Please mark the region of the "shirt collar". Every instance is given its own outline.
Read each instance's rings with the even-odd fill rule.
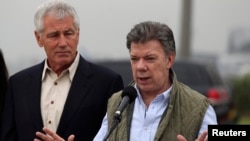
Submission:
[[[169,88],[162,93],[156,96],[157,97],[153,100],[163,99],[162,98],[165,100],[162,100],[167,102],[168,98],[169,100],[171,90],[172,90],[173,85],[172,84]],[[139,90],[136,83],[135,85],[134,85],[134,86],[137,91],[137,99],[138,97],[139,101],[143,101],[142,98],[142,97]]]
[[[68,70],[69,72],[69,76],[71,81],[72,81],[77,68],[79,63],[80,55],[78,51],[77,54],[73,62],[70,66],[70,67],[65,70],[64,71]],[[45,76],[46,76],[47,70],[51,70],[50,66],[49,68],[47,61],[48,61],[46,58],[44,65],[42,76],[42,80],[44,80]]]

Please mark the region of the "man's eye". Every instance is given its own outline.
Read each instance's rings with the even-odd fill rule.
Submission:
[[[131,58],[132,62],[133,61],[139,60],[136,58]]]
[[[50,35],[46,37],[50,38],[56,38],[58,36],[56,35]]]
[[[156,59],[154,58],[146,58],[146,61],[151,62],[152,62]]]
[[[71,32],[66,32],[65,35],[73,35],[75,33]]]
[[[76,33],[72,30],[68,30],[64,32],[64,35],[67,36],[74,35]]]
[[[145,58],[148,60],[154,60],[156,58]]]
[[[46,36],[49,38],[54,38],[58,36],[58,34],[54,33],[56,34],[50,34]]]

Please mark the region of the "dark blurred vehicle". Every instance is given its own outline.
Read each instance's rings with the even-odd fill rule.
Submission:
[[[173,66],[174,71],[177,75],[177,79],[181,82],[187,85],[191,88],[199,92],[210,99],[217,115],[217,119],[219,124],[234,124],[238,121],[238,116],[237,111],[232,99],[232,95],[231,90],[222,80],[219,75],[215,66],[212,66],[205,63],[201,63],[192,61],[183,61],[177,60]],[[130,66],[130,62],[127,60],[120,60],[118,61],[106,61],[96,62],[96,63],[107,67],[117,72],[123,76],[124,85],[128,85],[132,79],[132,71]]]
[[[236,107],[234,103],[232,94],[232,90],[230,86],[226,84],[220,76],[215,65],[216,64],[213,64],[188,60],[177,60],[173,66],[173,68],[177,76],[177,79],[181,82],[187,85],[191,88],[199,92],[207,97],[212,103],[214,108],[217,115],[218,120],[217,118],[219,124],[235,124],[239,118],[238,115]]]

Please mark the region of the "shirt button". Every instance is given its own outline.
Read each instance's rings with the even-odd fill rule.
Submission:
[[[51,101],[51,104],[54,104],[54,101]]]
[[[48,121],[49,124],[51,124],[51,121]]]
[[[54,82],[54,85],[57,85],[57,82]]]

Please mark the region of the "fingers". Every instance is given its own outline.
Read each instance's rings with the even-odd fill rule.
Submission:
[[[48,138],[53,137],[51,138],[57,141],[64,141],[64,139],[62,138],[54,132],[51,130],[45,127],[44,126],[43,131],[49,135],[50,137]]]
[[[43,140],[44,141],[52,141],[52,138],[40,132],[36,132],[36,136]],[[33,140],[35,141],[39,141],[41,140],[35,139]]]
[[[194,141],[208,141],[207,135],[208,133],[209,132],[205,131]],[[177,135],[177,140],[180,141],[187,141],[185,137],[181,135]]]
[[[68,141],[74,141],[75,136],[74,135],[70,135],[68,139]]]
[[[194,141],[208,141],[207,136],[208,133],[209,132],[205,131]]]
[[[43,128],[43,130],[45,133],[45,134],[40,132],[36,132],[36,136],[43,140],[44,141],[64,141],[64,139],[62,138],[54,132],[51,130],[47,128]],[[35,139],[33,140],[35,141],[39,141],[41,140]]]
[[[62,139],[54,138],[49,135],[39,132],[36,132],[36,136],[40,138],[41,139],[43,140],[41,141],[64,141]],[[35,141],[39,141],[41,140],[35,139]]]
[[[180,141],[187,141],[185,137],[181,135],[177,135],[177,140]]]
[[[43,131],[46,133],[36,132],[36,136],[40,138],[41,139],[43,140],[41,141],[66,141],[58,135],[53,131],[45,127],[44,126]],[[73,135],[71,135],[69,136],[67,141],[74,141],[75,136]],[[41,140],[35,139],[33,140],[35,141],[39,141]]]

